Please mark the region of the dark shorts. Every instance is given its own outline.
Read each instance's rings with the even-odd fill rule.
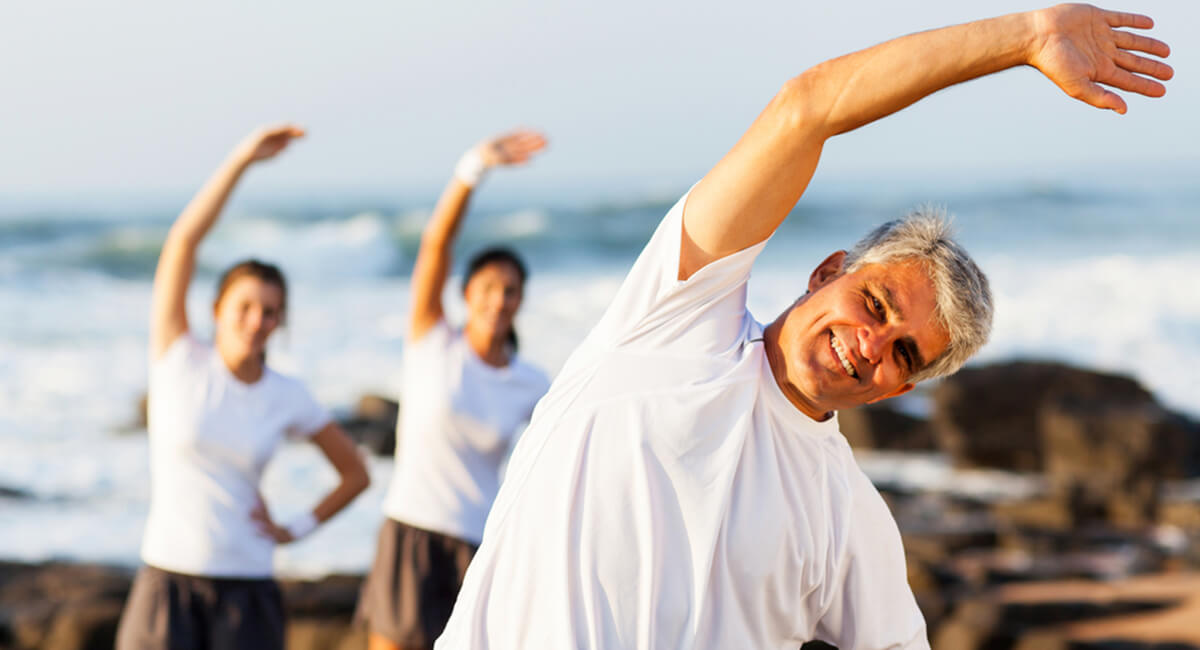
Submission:
[[[467,568],[477,549],[475,545],[454,537],[418,528],[387,518],[381,527],[375,559],[362,588],[356,617],[366,622],[369,632],[383,637],[404,648],[431,648],[448,621]]]
[[[284,646],[284,613],[281,592],[277,583],[271,579],[211,578],[174,573],[145,565],[136,575],[118,627],[116,645],[117,650],[186,650],[247,649],[282,650]]]

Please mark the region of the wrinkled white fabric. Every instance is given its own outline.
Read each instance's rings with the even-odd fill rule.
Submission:
[[[608,311],[557,377],[517,447],[506,479],[438,650],[545,648],[776,648],[794,650],[804,641],[821,638],[843,648],[927,648],[924,623],[909,588],[898,530],[881,497],[857,466],[835,422],[816,423],[791,406],[774,380],[761,343],[762,328],[745,309],[745,284],[763,243],[710,264],[684,282],[676,280],[685,196],[669,213],[633,267]]]
[[[307,437],[321,431],[331,420],[329,413],[315,401],[302,383],[265,367],[262,378],[250,385],[239,380],[230,372],[213,346],[184,334],[177,338],[160,358],[151,363],[148,402],[151,492],[150,506],[141,553],[143,561],[160,569],[198,576],[263,578],[271,576],[275,541],[260,532],[250,516],[258,501],[258,489],[263,470],[284,436]]]
[[[382,508],[388,517],[420,528],[449,535],[478,545],[483,535],[484,524],[500,485],[500,469],[514,438],[548,388],[549,380],[540,370],[515,355],[506,367],[498,368],[486,364],[472,350],[460,331],[453,330],[442,320],[419,340],[406,345],[404,368],[401,417],[398,425],[394,474]]]

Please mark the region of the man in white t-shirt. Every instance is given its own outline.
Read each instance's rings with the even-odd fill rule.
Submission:
[[[850,648],[928,648],[925,624],[908,586],[899,532],[885,504],[857,466],[832,413],[904,393],[923,379],[955,371],[986,339],[993,309],[985,278],[936,217],[921,214],[880,227],[850,251],[831,254],[809,275],[806,293],[769,325],[760,325],[745,308],[746,284],[754,259],[802,194],[828,138],[886,116],[943,87],[1017,65],[1034,65],[1072,97],[1123,113],[1125,102],[1096,82],[1151,96],[1162,95],[1162,85],[1142,75],[1168,79],[1170,68],[1130,51],[1166,56],[1166,45],[1113,27],[1148,28],[1150,19],[1075,4],[910,35],[819,65],[789,82],[726,157],[669,211],[604,315],[541,400],[515,453],[439,649],[596,648],[795,648],[813,638]]]

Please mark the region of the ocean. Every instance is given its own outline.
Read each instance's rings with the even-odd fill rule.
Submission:
[[[961,239],[990,277],[997,307],[994,335],[974,363],[1020,358],[1052,359],[1133,376],[1170,407],[1200,418],[1200,183],[1194,166],[1133,176],[1073,172],[971,176],[965,173],[905,181],[820,179],[763,252],[750,283],[749,304],[760,320],[768,322],[800,294],[812,268],[831,251],[849,246],[871,227],[923,203],[942,206],[955,217]],[[169,200],[137,198],[0,200],[0,487],[25,496],[0,499],[0,558],[32,561],[53,558],[135,565],[148,502],[146,435],[133,424],[146,381],[147,316],[154,263],[167,228],[187,198]],[[269,357],[274,368],[303,378],[320,400],[336,412],[345,412],[366,392],[397,397],[408,296],[408,274],[433,194],[412,201],[335,193],[317,198],[275,197],[235,202],[202,248],[188,304],[193,331],[209,336],[216,272],[248,255],[281,264],[291,283],[289,324],[272,339]],[[518,323],[523,355],[553,374],[600,315],[646,239],[686,186],[650,194],[619,189],[487,200],[487,185],[458,245],[458,259],[486,243],[505,242],[528,259],[532,274]],[[307,540],[277,552],[277,570],[293,577],[366,569],[371,558],[391,462],[371,458],[372,487],[346,511]],[[308,508],[337,478],[310,445],[290,444],[269,465],[263,491],[277,517]],[[1002,495],[1032,489],[1019,477],[977,474],[970,480],[948,480],[945,459],[863,455],[872,476],[894,475]],[[462,319],[456,277],[446,291],[450,320]],[[904,408],[925,409],[919,395]]]

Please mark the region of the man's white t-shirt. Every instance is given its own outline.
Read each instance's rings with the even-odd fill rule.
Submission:
[[[270,578],[275,541],[259,531],[251,516],[259,497],[258,489],[263,470],[284,436],[307,437],[321,431],[331,420],[329,413],[315,401],[302,383],[265,367],[261,379],[248,385],[232,374],[213,346],[186,333],[178,337],[160,358],[151,362],[148,404],[151,492],[149,512],[141,552],[142,560],[152,566],[172,572],[211,577]]]
[[[518,431],[529,419],[535,405],[549,387],[548,377],[537,368],[514,355],[506,367],[493,367],[476,356],[461,332],[452,330],[445,321],[439,321],[427,334],[406,346],[403,376],[403,401],[395,454],[395,470],[382,509],[388,517],[416,527],[456,537],[478,545],[482,539],[485,522],[500,485],[500,468]]]
[[[821,639],[845,649],[928,648],[925,625],[906,580],[906,568],[898,528],[882,499],[856,464],[835,420],[816,424],[785,398],[773,377],[761,343],[762,328],[747,311],[745,284],[763,243],[712,263],[681,283],[677,278],[685,196],[668,214],[634,266],[605,315],[572,356],[540,404],[515,451],[484,536],[437,649],[601,648],[682,649],[773,648],[794,650],[807,640]]]

